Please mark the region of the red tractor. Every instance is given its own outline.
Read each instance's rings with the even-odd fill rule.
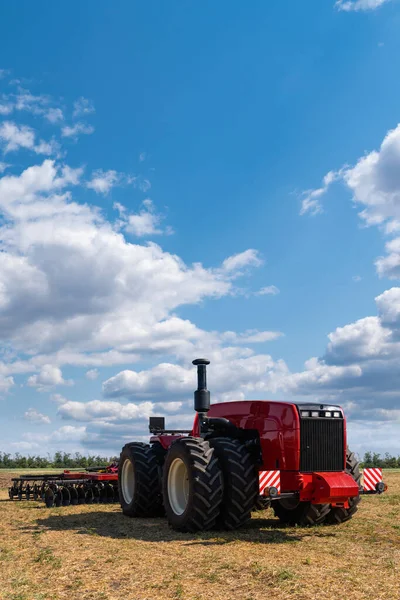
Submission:
[[[171,526],[178,531],[194,532],[213,528],[236,529],[247,521],[256,505],[272,506],[277,517],[285,524],[313,525],[324,522],[341,523],[351,518],[356,511],[362,493],[381,493],[387,489],[377,469],[368,474],[369,488],[362,488],[359,464],[354,454],[346,448],[346,423],[342,409],[338,406],[268,401],[239,401],[210,405],[210,393],[207,389],[206,372],[207,359],[193,360],[198,372],[198,388],[194,393],[194,408],[197,413],[191,430],[166,430],[163,417],[150,417],[150,444],[134,442],[125,445],[120,456],[118,477],[119,497],[123,513],[131,517],[152,517],[166,515]]]

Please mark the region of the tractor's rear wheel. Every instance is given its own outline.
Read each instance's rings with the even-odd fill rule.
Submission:
[[[192,532],[210,529],[214,526],[219,515],[220,506],[223,496],[223,478],[220,466],[214,450],[208,442],[202,439],[190,437],[184,437],[172,444],[166,456],[163,474],[163,495],[165,511],[170,525],[175,530],[186,532]]]
[[[161,516],[163,512],[161,492],[156,454],[153,452],[152,447],[146,444],[136,442],[125,445],[120,456],[118,478],[118,493],[121,506],[124,514],[131,517],[152,517]]]
[[[302,502],[290,499],[283,499],[281,500],[273,501],[272,504],[275,515],[284,523],[290,525],[310,526],[320,524],[324,522],[330,510],[330,504],[313,504],[310,502]]]
[[[241,526],[251,518],[251,511],[254,506],[259,492],[258,473],[251,457],[245,446],[235,439],[223,437],[209,440],[211,446],[214,450],[223,473],[224,489],[223,499],[220,508],[220,512],[216,522],[216,528],[233,530]]]
[[[330,524],[339,524],[347,521],[352,518],[358,509],[358,505],[361,500],[361,496],[357,496],[349,499],[349,508],[337,507],[332,507],[327,517],[327,522]],[[361,479],[360,464],[355,454],[348,449],[347,448],[346,459],[346,472],[351,475],[360,487],[361,485]]]

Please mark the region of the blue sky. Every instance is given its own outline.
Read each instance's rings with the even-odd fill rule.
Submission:
[[[0,358],[0,450],[38,453],[58,449],[117,453],[124,441],[145,436],[148,414],[165,414],[171,423],[189,424],[195,375],[190,361],[201,353],[211,358],[209,381],[214,400],[258,398],[334,401],[347,408],[351,444],[358,451],[400,452],[399,337],[400,277],[400,178],[399,81],[398,77],[400,5],[396,0],[319,1],[266,3],[259,0],[248,6],[240,2],[107,3],[64,6],[25,2],[0,8],[0,245],[0,326],[3,348]]]

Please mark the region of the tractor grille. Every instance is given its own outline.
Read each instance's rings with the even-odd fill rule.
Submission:
[[[342,418],[302,418],[300,421],[300,471],[306,472],[321,471],[342,471],[344,468],[344,422]]]

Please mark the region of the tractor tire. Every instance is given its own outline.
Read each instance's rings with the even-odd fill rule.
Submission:
[[[275,514],[280,520],[283,523],[290,525],[311,526],[321,524],[324,522],[331,509],[329,504],[321,504],[317,505],[310,502],[303,502],[286,499],[284,500],[277,500],[272,502],[272,506]]]
[[[211,529],[215,524],[219,515],[220,507],[223,497],[223,477],[219,462],[209,442],[200,438],[184,437],[173,443],[169,449],[164,463],[163,478],[163,493],[164,507],[170,526],[177,531],[186,532],[193,532]]]
[[[236,439],[221,437],[209,439],[210,445],[214,450],[223,474],[224,492],[219,515],[216,521],[216,528],[232,530],[240,527],[250,519],[252,510],[259,494],[258,473],[250,455],[245,446]]]
[[[131,517],[154,517],[163,515],[163,511],[160,481],[156,456],[151,447],[147,444],[137,442],[126,444],[122,450],[119,461],[118,484],[118,491],[119,499],[124,515]]]
[[[361,500],[361,496],[360,496],[349,499],[349,508],[339,507],[332,507],[330,512],[327,517],[327,523],[332,524],[339,524],[347,521],[351,519],[358,509],[358,506]],[[359,486],[361,486],[361,479],[360,464],[354,453],[347,448],[346,459],[346,473],[352,476]]]

